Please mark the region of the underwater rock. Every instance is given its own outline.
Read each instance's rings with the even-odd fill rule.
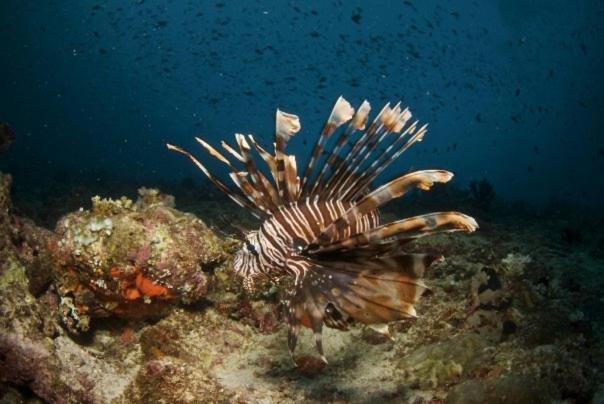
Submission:
[[[141,198],[135,203],[124,197],[118,200],[93,198],[91,211],[81,209],[60,219],[56,228],[57,239],[53,254],[59,267],[55,276],[61,302],[63,321],[69,330],[74,333],[87,330],[89,317],[102,317],[114,314],[126,318],[142,318],[161,314],[169,302],[177,301],[185,303],[195,302],[205,296],[208,286],[208,278],[205,272],[211,270],[226,258],[221,242],[201,220],[192,215],[172,209],[174,198],[163,195],[157,190],[140,189]]]
[[[11,175],[0,173],[0,275],[5,265],[5,263],[8,258],[10,252],[13,248],[11,240],[12,229],[11,208],[10,190],[11,188],[12,180]]]
[[[150,207],[154,205],[162,205],[167,207],[174,208],[175,206],[175,200],[174,196],[166,194],[161,193],[158,189],[141,187],[138,191],[138,199],[135,204],[138,210],[143,209]]]
[[[231,313],[231,317],[237,319],[242,323],[253,326],[261,332],[267,334],[274,332],[279,323],[277,319],[277,310],[275,305],[268,305],[264,302],[260,301],[251,302],[246,299],[242,299],[237,306],[237,310]]]
[[[500,279],[495,270],[489,267],[485,267],[473,276],[470,283],[472,300],[470,310],[473,311],[479,308],[488,309],[499,308],[505,303],[503,297],[502,284]]]
[[[0,172],[0,273],[2,270],[2,261],[15,251],[15,247],[12,242],[18,238],[17,222],[19,220],[14,216],[11,198],[12,179],[11,175]]]
[[[506,276],[513,277],[520,277],[524,272],[525,267],[532,262],[532,258],[528,255],[517,254],[509,253],[505,258],[501,260],[503,267],[503,271]]]
[[[549,403],[558,401],[556,389],[550,381],[546,380],[540,380],[529,375],[509,375],[485,380],[470,380],[456,386],[450,391],[445,401],[446,404],[474,404],[489,403],[496,404],[537,403]]]
[[[85,349],[64,336],[56,340],[51,344],[44,340],[34,340],[22,335],[8,335],[0,334],[0,355],[3,359],[0,363],[0,372],[4,375],[0,381],[18,385],[26,385],[39,397],[43,398],[45,402],[60,403],[94,403],[109,402],[118,395],[133,376],[128,364],[110,363],[97,358]]]
[[[515,333],[522,322],[522,316],[519,311],[514,309],[510,309],[504,313],[501,322],[501,326],[502,338],[504,339]]]
[[[0,394],[5,386],[25,386],[24,391],[49,403],[108,402],[120,392],[129,379],[128,372],[132,372],[127,361],[117,361],[107,362],[87,349],[61,334],[64,333],[56,322],[52,300],[45,299],[52,294],[37,299],[31,294],[26,269],[19,260],[15,249],[8,251],[0,275]],[[10,402],[10,398],[2,397],[1,402]]]
[[[484,351],[487,346],[486,340],[478,335],[470,333],[456,336],[448,340],[420,347],[409,355],[401,359],[398,364],[398,368],[404,371],[403,379],[411,385],[420,388],[435,388],[441,385],[455,381],[468,374],[481,365],[484,360],[485,355]]]
[[[12,205],[10,197],[10,194],[12,182],[12,178],[9,174],[1,173],[0,171],[0,213],[1,217],[7,215]]]
[[[53,257],[50,250],[55,241],[55,235],[50,231],[44,228],[37,226],[32,220],[25,218],[15,218],[15,226],[17,233],[17,238],[13,241],[17,251],[19,259],[25,267],[29,283],[29,290],[33,295],[37,295],[44,291],[51,282],[54,264]]]
[[[54,235],[48,230],[38,226],[31,220],[13,215],[10,194],[12,182],[10,175],[0,173],[0,273],[6,268],[10,267],[10,259],[17,259],[25,266],[29,280],[29,285],[32,294],[38,294],[50,283],[52,271],[52,258],[48,251]]]
[[[228,393],[214,378],[183,361],[173,357],[167,357],[156,360],[149,361],[138,375],[133,386],[125,398],[126,403],[152,403],[167,402],[190,403],[221,402],[226,403],[231,402],[232,394]]]
[[[24,402],[75,403],[148,402],[149,390],[169,402],[199,402],[200,398],[228,397],[227,393],[220,393],[218,385],[199,368],[192,369],[191,364],[165,367],[169,372],[148,373],[156,361],[145,362],[144,353],[132,332],[129,340],[118,332],[103,330],[94,333],[86,345],[70,337],[58,323],[59,300],[52,287],[37,299],[32,293],[30,266],[37,266],[41,276],[43,271],[52,272],[47,264],[56,264],[58,254],[74,263],[65,251],[58,251],[58,240],[52,240],[52,234],[35,226],[32,222],[14,217],[11,212],[9,194],[10,176],[0,174],[0,200],[2,204],[0,238],[4,243],[0,252],[3,258],[0,268],[0,402],[18,402],[22,397]],[[186,291],[179,288],[178,280],[192,282],[198,276],[197,272],[186,274],[175,270],[190,270],[194,264],[201,269],[206,264],[222,258],[223,253],[207,228],[192,216],[158,206],[141,210],[116,211],[111,218],[117,223],[114,228],[119,234],[121,221],[126,215],[131,220],[146,220],[158,229],[177,225],[180,237],[163,242],[169,253],[182,254],[167,263],[174,264],[173,277],[166,278],[174,288],[174,298],[184,302],[185,295],[192,299],[206,288],[204,284]],[[78,224],[98,232],[97,222],[104,223],[105,217],[82,211],[69,215],[74,231]],[[61,295],[60,299],[78,303],[78,299],[87,289],[96,305],[102,300],[82,283],[79,287],[71,296]],[[54,261],[36,264],[38,257],[48,253],[43,245],[50,240],[55,244],[51,250]],[[155,255],[144,250],[133,257],[139,264],[153,262]],[[184,236],[204,236],[200,242],[184,244]],[[136,399],[141,383],[149,387]],[[177,358],[166,358],[158,362],[178,362]],[[135,226],[133,236],[143,237]],[[119,401],[126,393],[130,394],[127,401]],[[103,246],[112,246],[111,242],[105,238]],[[182,245],[175,247],[170,245],[174,240]],[[83,313],[80,319],[85,319],[91,313]],[[149,306],[153,306],[154,297],[150,297]],[[100,203],[105,208],[116,205]],[[189,249],[199,248],[195,255]],[[165,219],[157,219],[161,212]],[[133,205],[122,202],[122,207]],[[222,339],[217,339],[217,344],[222,345]],[[145,269],[156,268],[146,264]],[[108,252],[99,248],[99,253]],[[71,239],[62,237],[63,242]],[[76,267],[82,271],[88,268]],[[177,344],[183,344],[177,337]],[[83,219],[88,214],[90,220]],[[183,397],[186,391],[192,392]],[[132,246],[130,242],[124,248]]]

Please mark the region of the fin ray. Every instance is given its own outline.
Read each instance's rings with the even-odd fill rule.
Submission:
[[[446,170],[425,170],[407,174],[397,178],[383,185],[364,197],[357,203],[343,213],[340,217],[325,228],[321,234],[317,236],[311,244],[325,244],[331,241],[337,234],[339,230],[349,226],[358,218],[378,208],[391,200],[402,196],[415,187],[422,189],[427,190],[436,182],[448,182],[454,175]]]

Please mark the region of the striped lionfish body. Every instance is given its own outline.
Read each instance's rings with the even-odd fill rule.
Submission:
[[[388,335],[387,323],[416,316],[414,305],[427,288],[422,279],[425,269],[442,256],[405,253],[404,245],[416,239],[431,234],[458,231],[474,232],[478,226],[473,218],[457,212],[437,212],[380,224],[378,208],[416,188],[427,190],[435,183],[447,183],[454,174],[443,170],[428,170],[409,173],[373,189],[373,181],[411,145],[422,140],[427,127],[411,121],[411,113],[397,105],[386,104],[371,123],[367,123],[371,105],[365,100],[356,111],[341,96],[337,101],[319,136],[302,179],[298,176],[295,156],[285,154],[285,148],[290,138],[301,129],[297,116],[277,110],[274,153],[269,152],[256,142],[252,135],[235,134],[237,148],[221,142],[230,159],[201,139],[195,138],[206,151],[226,165],[235,188],[230,188],[209,172],[196,157],[182,148],[168,144],[169,149],[186,155],[219,188],[238,204],[263,221],[259,229],[246,234],[244,246],[234,256],[233,270],[242,277],[246,288],[252,288],[257,278],[266,278],[285,287],[284,303],[289,330],[288,345],[292,358],[301,325],[314,331],[317,349],[324,361],[321,335],[323,325],[344,330],[353,322],[360,322]],[[256,163],[255,154],[259,155],[269,169],[263,171]]]

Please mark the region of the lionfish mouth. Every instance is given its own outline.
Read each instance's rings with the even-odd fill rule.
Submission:
[[[317,350],[326,363],[322,345],[322,325],[343,330],[355,322],[370,326],[377,331],[389,336],[388,323],[406,318],[417,317],[414,305],[428,288],[422,280],[426,269],[434,262],[444,259],[439,255],[406,253],[405,245],[424,236],[448,232],[473,232],[479,227],[473,218],[458,212],[435,212],[381,224],[378,209],[389,201],[401,197],[414,188],[429,190],[433,184],[448,182],[454,174],[443,170],[427,170],[408,173],[376,188],[373,183],[384,170],[414,143],[422,141],[428,127],[414,121],[408,108],[386,104],[373,120],[369,123],[370,103],[364,100],[356,110],[343,98],[339,96],[316,142],[302,179],[297,174],[296,156],[285,154],[287,143],[301,128],[298,116],[277,110],[274,152],[269,152],[250,135],[235,134],[236,148],[223,141],[221,144],[229,158],[200,138],[194,138],[211,155],[227,166],[234,187],[229,187],[212,174],[194,155],[180,147],[168,144],[168,149],[185,155],[221,190],[235,202],[263,221],[252,242],[247,242],[237,259],[235,269],[243,278],[245,287],[252,288],[256,279],[263,277],[283,284],[285,291],[283,302],[286,308],[285,317],[289,328],[288,345],[292,359],[301,325],[314,331]],[[258,167],[257,160],[264,161],[265,168]]]

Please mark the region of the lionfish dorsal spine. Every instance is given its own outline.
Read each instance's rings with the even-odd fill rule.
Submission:
[[[301,186],[303,194],[307,190],[315,165],[323,153],[326,141],[335,131],[339,127],[353,118],[354,110],[350,104],[341,95],[337,100],[313,148],[310,160],[305,171]]]
[[[255,206],[247,201],[211,174],[207,168],[201,164],[201,162],[189,152],[177,146],[170,144],[166,144],[168,149],[182,154],[188,157],[193,163],[196,166],[202,171],[213,184],[235,202],[236,204],[249,210],[251,214],[257,218],[263,217],[262,212]]]
[[[347,178],[349,174],[357,168],[356,160],[359,153],[367,143],[374,135],[379,126],[380,118],[389,107],[390,103],[387,103],[377,115],[369,126],[369,127],[365,129],[359,139],[355,142],[353,144],[350,150],[345,157],[335,169],[333,174],[327,182],[325,186],[326,197],[331,198],[339,192],[341,191],[341,184],[343,179]]]
[[[310,192],[310,195],[316,193],[326,173],[333,168],[337,161],[342,148],[346,145],[350,136],[357,130],[364,130],[368,117],[369,112],[371,107],[368,101],[364,100],[352,117],[347,127],[336,140],[335,145],[321,169]]]

